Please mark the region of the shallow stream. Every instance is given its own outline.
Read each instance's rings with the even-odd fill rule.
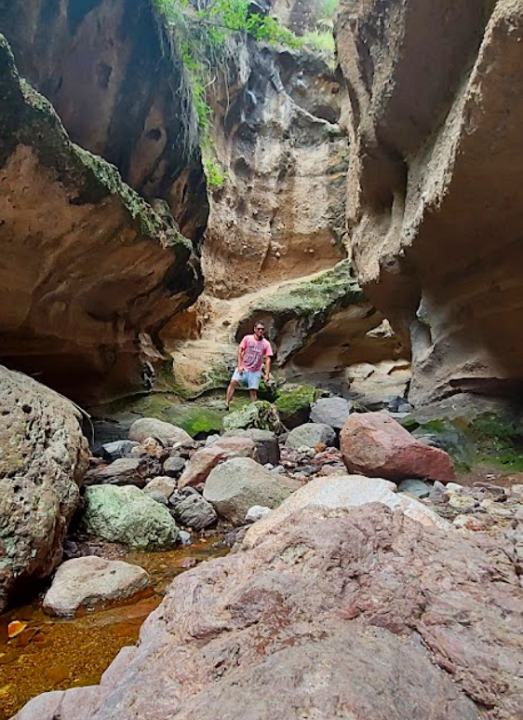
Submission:
[[[160,604],[167,585],[175,576],[204,560],[224,555],[229,551],[217,537],[210,537],[183,548],[160,552],[130,552],[123,559],[145,568],[153,578],[151,588],[125,604],[84,613],[71,620],[53,618],[43,613],[40,599],[0,616],[0,720],[7,720],[29,700],[42,692],[64,689],[98,683],[102,675],[121,648],[136,642],[142,622]],[[28,625],[17,637],[9,640],[7,630],[9,623],[17,621]]]

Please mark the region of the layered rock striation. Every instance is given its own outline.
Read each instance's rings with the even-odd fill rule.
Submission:
[[[0,327],[2,334],[1,356],[7,364],[30,373],[37,372],[40,379],[74,398],[83,400],[143,386],[148,359],[155,356],[154,345],[156,333],[164,323],[193,300],[200,289],[201,281],[191,242],[153,211],[149,205],[123,182],[115,167],[72,143],[52,106],[19,76],[8,44],[3,37],[0,43],[0,217],[0,247],[3,259],[0,269]]]
[[[448,1],[439,2],[402,0],[384,3],[379,0],[356,4],[342,0],[337,25],[338,54],[350,98],[350,168],[348,176],[347,209],[353,257],[363,289],[399,332],[411,342],[415,370],[410,397],[419,402],[461,391],[511,393],[523,385],[523,346],[520,329],[523,313],[521,225],[523,221],[523,152],[521,130],[523,111],[523,4],[520,0]]]

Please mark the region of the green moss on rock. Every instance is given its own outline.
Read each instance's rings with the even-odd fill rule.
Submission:
[[[491,413],[483,413],[473,417],[437,418],[420,423],[411,415],[402,420],[402,425],[417,437],[446,450],[453,459],[458,472],[466,473],[472,470],[475,466],[484,465],[506,472],[523,472],[523,436],[521,427],[515,418]]]
[[[110,196],[116,196],[141,235],[159,242],[163,247],[172,249],[178,260],[187,262],[192,249],[192,243],[173,228],[169,227],[141,196],[123,182],[117,169],[106,161],[71,142],[57,114],[49,101],[41,95],[26,81],[19,76],[10,47],[4,36],[0,34],[0,66],[3,70],[0,76],[0,134],[2,141],[0,148],[0,168],[19,145],[31,147],[41,164],[57,174],[57,178],[72,195],[76,204],[95,204]]]
[[[318,395],[318,391],[313,386],[307,385],[287,385],[277,391],[277,397],[275,403],[276,408],[284,425],[290,429],[308,422],[311,407]]]
[[[262,400],[245,406],[241,410],[233,411],[224,418],[223,425],[226,431],[255,428],[266,430],[270,430],[277,433],[282,431],[282,427],[279,415],[276,409],[271,403]]]

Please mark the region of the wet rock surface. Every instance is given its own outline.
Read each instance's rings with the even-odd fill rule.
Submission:
[[[489,715],[504,720],[516,718],[521,704],[521,681],[515,671],[520,631],[520,584],[512,561],[490,537],[478,536],[465,543],[458,533],[429,528],[383,507],[371,505],[347,511],[311,508],[300,511],[274,533],[260,537],[254,548],[196,568],[175,581],[160,608],[144,623],[140,647],[123,652],[103,678],[101,686],[83,690],[82,705],[77,691],[41,696],[19,714],[17,720],[48,720],[59,711],[63,720],[128,720],[131,712],[144,719],[166,720],[175,713],[180,717],[214,717],[217,702],[229,718],[302,718],[304,709],[325,720],[349,712],[357,719],[380,718],[404,720],[413,707],[420,720],[482,720]],[[277,691],[279,702],[271,701]]]

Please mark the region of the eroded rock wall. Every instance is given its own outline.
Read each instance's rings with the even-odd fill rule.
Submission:
[[[519,0],[443,0],[437,3],[426,0],[372,0],[358,4],[342,0],[337,26],[338,54],[350,97],[350,168],[348,177],[347,210],[354,261],[365,292],[412,345],[414,374],[410,397],[419,402],[462,390],[514,393],[523,387],[523,346],[520,329],[523,318],[523,244],[520,239],[523,222],[523,143],[521,131],[523,112],[523,1]]]
[[[306,52],[279,51],[251,40],[239,40],[232,49],[228,79],[216,84],[213,105],[213,135],[218,159],[225,170],[225,183],[211,194],[209,220],[203,256],[207,293],[222,298],[235,297],[285,279],[295,278],[331,267],[344,256],[342,238],[344,225],[345,189],[348,150],[346,135],[338,123],[342,107],[340,86],[329,67],[321,60]]]
[[[204,229],[208,210],[203,172],[200,160],[197,125],[181,65],[168,33],[154,8],[154,0],[33,0],[0,0],[0,29],[10,42],[21,74],[53,104],[73,142],[106,159],[118,168],[124,180],[150,202],[158,198],[166,200],[182,234],[199,242]]]
[[[114,167],[71,142],[51,105],[19,76],[7,41],[0,39],[0,251],[0,328],[2,335],[0,355],[9,366],[32,373],[69,396],[83,400],[117,394],[133,387],[144,388],[142,371],[154,350],[154,338],[160,326],[194,299],[202,285],[191,242],[161,218],[141,197],[123,183]]]

